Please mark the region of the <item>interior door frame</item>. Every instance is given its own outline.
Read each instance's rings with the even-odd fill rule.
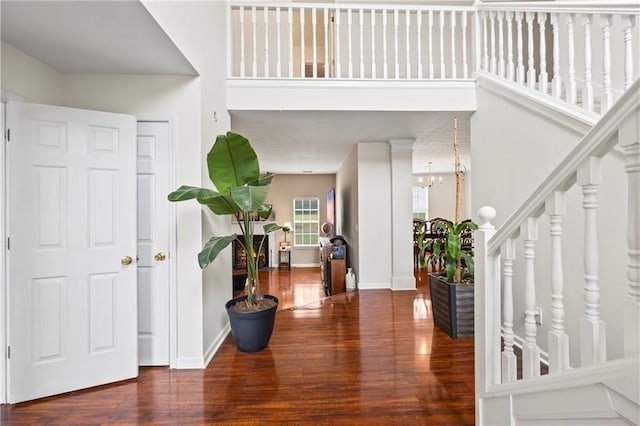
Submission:
[[[0,150],[0,239],[2,247],[0,251],[0,264],[2,267],[2,273],[0,273],[0,306],[2,309],[0,316],[0,403],[6,403],[8,393],[7,384],[7,344],[8,310],[7,287],[8,268],[7,261],[7,234],[6,211],[8,204],[6,198],[7,191],[6,158],[7,141],[6,122],[6,103],[10,101],[25,101],[22,97],[12,92],[2,89],[0,102],[1,106],[0,112],[1,116],[2,146]]]
[[[168,259],[169,265],[169,368],[177,368],[177,262],[177,208],[176,203],[169,203],[169,245],[168,249],[169,253]],[[176,150],[176,137],[177,133],[176,118],[174,114],[136,114],[136,120],[138,123],[143,122],[164,122],[168,123],[169,131],[169,163],[168,178],[171,188],[176,187],[177,181],[176,161],[177,157]]]

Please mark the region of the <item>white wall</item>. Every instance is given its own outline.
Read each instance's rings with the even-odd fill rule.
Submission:
[[[1,84],[3,90],[7,90],[22,97],[26,102],[56,105],[61,102],[61,75],[57,71],[50,67],[27,55],[2,41],[1,44]]]
[[[479,109],[472,117],[472,141],[471,146],[474,177],[472,181],[472,210],[475,214],[482,205],[491,205],[498,211],[494,225],[500,225],[521,204],[579,141],[581,136],[559,123],[534,113],[510,99],[507,91],[502,98],[480,87],[478,94]],[[626,255],[625,230],[626,190],[623,161],[617,153],[606,157],[603,163],[603,183],[599,189],[599,207],[598,211],[600,256],[601,314],[607,325],[608,359],[622,356],[622,334],[619,329],[622,322],[620,306],[624,296],[626,284],[625,273]],[[570,341],[571,366],[579,366],[579,320],[584,309],[583,294],[583,231],[582,196],[579,188],[575,187],[567,192],[567,213],[563,221],[563,247],[566,321],[565,325]],[[539,240],[536,245],[536,257],[537,305],[543,308],[543,325],[538,327],[538,343],[543,350],[547,350],[547,333],[550,329],[550,252],[548,217],[543,214],[539,220]],[[523,338],[524,296],[522,241],[517,240],[514,282],[514,332]]]
[[[357,144],[358,160],[358,226],[357,230],[359,245],[358,284],[361,289],[374,288],[391,288],[391,249],[392,245],[391,224],[391,183],[390,154],[388,142],[372,142]]]
[[[224,133],[230,129],[230,118],[226,108],[226,65],[227,11],[226,2],[205,1],[170,1],[166,2],[144,1],[144,5],[190,62],[200,75],[200,103],[197,115],[200,122],[200,137],[196,140],[183,142],[200,145],[200,155],[199,164],[204,164],[206,155],[215,141],[216,135]],[[231,250],[226,250],[219,259],[204,270],[203,279],[189,284],[193,291],[186,300],[179,300],[180,309],[184,311],[183,321],[178,321],[179,331],[191,336],[202,329],[200,336],[203,350],[198,355],[204,358],[205,364],[211,358],[228,333],[228,320],[224,307],[225,302],[232,296],[231,259]],[[203,217],[202,241],[206,241],[213,235],[226,235],[231,233],[231,224],[229,218],[214,216],[205,210]],[[206,167],[202,167],[200,180],[203,186],[211,186]],[[201,300],[197,299],[201,290]],[[200,308],[203,315],[198,314]],[[186,359],[185,366],[190,362]]]
[[[345,159],[336,175],[336,229],[338,234],[343,236],[346,240],[348,249],[347,260],[347,267],[351,267],[356,276],[356,282],[359,282],[360,248],[359,234],[358,229],[359,207],[358,202],[359,198],[358,181],[358,149],[357,145],[348,155]]]
[[[455,174],[451,173],[445,173],[435,174],[434,172],[435,184],[428,190],[429,198],[429,218],[434,218],[438,217],[447,219],[454,220],[455,216]],[[469,170],[464,176],[462,216],[464,220],[472,217],[471,202],[471,173]],[[413,185],[418,185],[418,180],[421,176],[425,180],[425,175],[414,175]],[[438,183],[441,176],[442,184]]]

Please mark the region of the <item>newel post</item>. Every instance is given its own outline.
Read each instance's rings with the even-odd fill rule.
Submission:
[[[481,418],[481,405],[480,401],[491,385],[499,384],[501,380],[500,353],[500,301],[499,258],[499,253],[488,254],[488,242],[495,233],[495,228],[490,222],[496,217],[496,210],[489,206],[484,206],[478,210],[479,228],[474,233],[475,267],[474,283],[475,287],[474,302],[475,316],[474,320],[475,326],[475,365],[476,415],[477,419]]]

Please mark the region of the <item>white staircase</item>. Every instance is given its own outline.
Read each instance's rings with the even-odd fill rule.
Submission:
[[[636,80],[596,123],[575,148],[496,232],[490,222],[496,214],[489,206],[479,210],[481,224],[476,236],[476,371],[477,423],[483,425],[636,424],[640,422],[640,90],[640,80]],[[602,159],[611,155],[623,158],[619,162],[626,175],[626,186],[620,190],[619,205],[599,205],[598,187],[602,181]],[[627,229],[621,241],[627,247],[603,247],[598,243],[604,228],[598,224],[598,210],[602,209],[618,209]],[[584,257],[583,283],[581,292],[575,293],[576,285],[565,282],[564,259],[568,247],[579,247]],[[617,267],[626,269],[627,282],[611,282],[605,277],[598,277],[603,250],[619,250],[627,255],[620,257]],[[611,292],[619,286],[625,286],[624,297],[619,302],[620,315],[617,323],[605,323],[600,312],[601,292]],[[582,197],[582,211],[575,217],[566,217],[565,197],[577,185]],[[570,335],[565,326],[569,313],[564,305],[582,303],[578,335]],[[563,236],[563,224],[579,222],[583,225],[583,240],[567,242]],[[537,279],[536,251],[548,251],[550,262],[542,268],[549,269],[550,281]],[[607,337],[609,333],[623,341],[623,353],[615,359],[608,355]],[[546,336],[537,335],[539,324],[537,307],[550,314],[551,327]],[[546,220],[549,233],[543,246],[537,245],[541,220]],[[551,291],[548,305],[536,295]],[[516,346],[522,353],[520,372],[517,367]],[[519,339],[514,333],[514,324],[525,331]],[[570,347],[579,348],[579,356],[570,357]],[[517,299],[513,295],[517,286],[525,297]],[[515,247],[525,247],[518,260]],[[547,364],[549,373],[542,374],[541,365]],[[570,359],[578,358],[578,365],[571,365]]]

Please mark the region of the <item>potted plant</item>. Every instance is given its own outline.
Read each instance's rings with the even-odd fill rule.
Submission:
[[[264,224],[264,233],[257,250],[254,247],[254,223],[260,218],[267,219],[271,214],[272,206],[264,203],[273,177],[271,173],[261,174],[257,156],[249,141],[239,134],[229,132],[218,136],[207,156],[207,165],[210,179],[217,190],[183,185],[168,195],[169,201],[181,201],[194,199],[199,203],[207,207],[216,215],[231,215],[236,217],[242,235],[212,236],[198,255],[199,267],[206,268],[232,241],[237,241],[245,251],[247,260],[246,294],[228,301],[225,306],[230,319],[232,334],[241,352],[258,352],[266,347],[272,334],[278,302],[277,297],[260,293],[258,270],[258,256],[264,243],[266,235],[282,228],[274,223]]]
[[[437,236],[429,241],[423,241],[422,246],[430,248],[429,262],[433,265],[444,264],[444,273],[429,273],[429,285],[434,319],[434,323],[453,338],[474,336],[474,291],[473,278],[474,268],[472,232],[477,229],[477,225],[469,220],[461,221],[462,199],[462,190],[464,174],[460,164],[457,137],[457,120],[454,120],[454,144],[456,187],[456,198],[455,221],[437,218],[431,225],[431,231]]]

